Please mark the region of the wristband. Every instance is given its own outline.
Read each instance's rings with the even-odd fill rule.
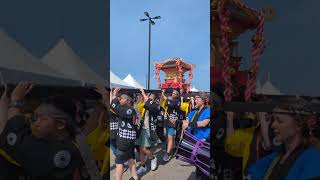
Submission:
[[[15,102],[11,102],[9,105],[9,108],[13,107],[18,108],[22,108],[23,106],[23,105],[22,101],[13,101]]]

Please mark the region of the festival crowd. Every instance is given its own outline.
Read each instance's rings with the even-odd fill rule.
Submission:
[[[318,98],[309,98],[290,96],[269,97],[265,96],[254,101],[262,103],[275,102],[272,109],[259,112],[252,106],[248,108],[248,112],[243,112],[237,111],[235,106],[234,111],[223,111],[222,108],[214,108],[211,149],[214,153],[213,158],[213,170],[211,174],[211,179],[222,179],[226,180],[237,179],[260,180],[264,179],[271,180],[285,179],[288,180],[295,179],[299,180],[308,179],[320,179],[320,170],[319,166],[320,158],[320,148],[319,144],[320,136],[319,106],[320,104]],[[220,94],[217,99],[222,99]],[[243,106],[249,105],[243,102]]]
[[[184,136],[184,132],[190,132],[199,142],[209,142],[210,132],[210,117],[209,96],[203,93],[195,95],[181,96],[177,90],[172,90],[172,92],[165,92],[157,93],[153,92],[147,93],[142,89],[138,92],[131,93],[125,92],[120,93],[120,89],[116,88],[110,92],[110,107],[111,111],[110,116],[110,146],[112,151],[115,156],[116,171],[115,175],[117,180],[121,180],[124,170],[124,166],[128,164],[133,179],[140,179],[148,170],[146,164],[150,163],[150,170],[156,171],[160,161],[167,163],[179,153],[178,149]],[[165,148],[162,151],[161,156],[155,154],[155,149],[159,148],[159,144],[165,144]],[[197,166],[196,173],[199,178],[209,179]],[[140,162],[139,166],[136,165],[136,162]]]

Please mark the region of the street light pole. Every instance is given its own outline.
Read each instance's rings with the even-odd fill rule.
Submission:
[[[152,18],[150,17],[148,12],[144,12],[144,14],[145,14],[147,18],[145,19],[140,19],[140,21],[144,21],[148,20],[149,24],[149,37],[148,52],[148,76],[147,89],[150,90],[150,66],[151,50],[151,25],[155,25],[154,19],[162,19],[160,18],[162,17],[158,16]]]
[[[148,54],[148,87],[147,87],[149,91],[150,89],[150,65],[151,51],[151,21],[149,21],[149,39]]]

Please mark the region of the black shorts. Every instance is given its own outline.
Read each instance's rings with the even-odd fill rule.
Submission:
[[[134,148],[130,148],[126,151],[124,151],[117,149],[116,154],[116,158],[115,163],[118,164],[123,164],[130,159],[134,159]]]

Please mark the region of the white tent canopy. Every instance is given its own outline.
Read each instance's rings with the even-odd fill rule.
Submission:
[[[81,59],[68,45],[65,41],[64,39],[61,39],[56,46],[49,51],[42,59],[42,62],[48,65],[53,69],[57,71],[74,80],[78,80],[85,83],[90,84],[105,84],[105,80],[90,68],[87,64],[83,63]]]
[[[13,39],[9,37],[7,33],[5,33],[1,28],[0,31],[0,67],[7,69],[11,69],[14,70],[27,72],[44,75],[57,77],[64,78],[65,76],[59,73],[43,63],[31,54],[17,42]]]
[[[0,28],[0,69],[1,75],[6,83],[17,83],[21,81],[28,81],[44,85],[79,85],[80,83],[69,79],[65,77],[65,75],[59,73],[43,63],[31,54],[15,40],[10,37],[7,33]]]
[[[195,87],[194,85],[190,90],[192,92],[198,92],[198,91]]]
[[[261,90],[261,94],[272,95],[284,95],[276,88],[275,88],[273,84],[269,81],[268,81],[262,86]]]
[[[133,78],[131,74],[129,74],[122,80],[131,86],[135,88],[139,89],[143,88],[141,89],[145,89],[146,88]]]
[[[117,87],[122,88],[133,88],[130,85],[122,80],[110,70],[110,87],[113,88]]]
[[[273,95],[283,95],[271,82],[270,77],[270,73],[268,73],[267,76],[267,80],[263,86],[261,88],[261,83],[260,86],[260,92],[259,92],[260,94]],[[258,88],[258,83],[257,85],[257,90]]]

